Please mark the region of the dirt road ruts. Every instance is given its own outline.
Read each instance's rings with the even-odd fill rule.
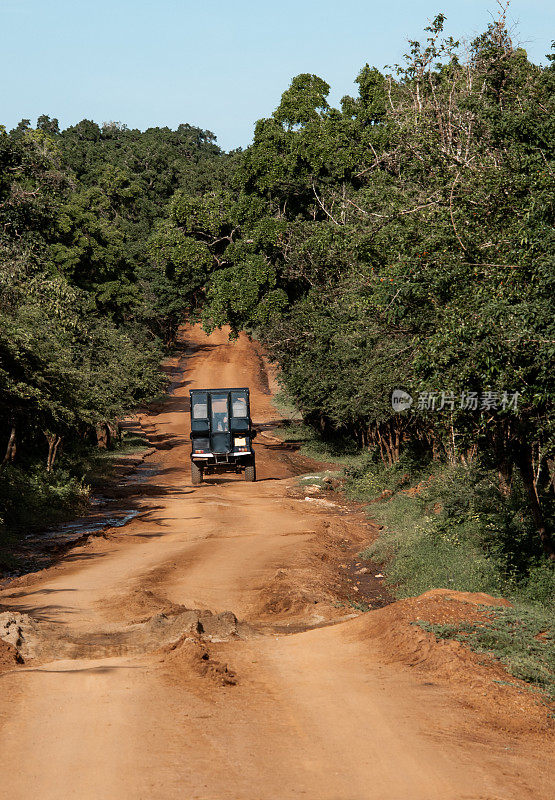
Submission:
[[[263,428],[279,415],[272,407],[258,347],[243,336],[231,343],[223,331],[206,336],[198,327],[183,330],[184,356],[173,363],[173,392],[163,407],[142,420],[157,451],[150,458],[158,470],[136,496],[143,513],[127,526],[71,551],[58,566],[13,582],[0,595],[3,606],[32,617],[33,625],[22,623],[20,633],[25,640],[25,662],[0,674],[0,752],[2,756],[1,797],[17,800],[279,800],[548,800],[548,770],[544,753],[536,753],[533,743],[487,726],[443,685],[435,685],[401,664],[385,662],[369,631],[368,617],[333,603],[331,559],[335,545],[355,535],[334,508],[298,500],[291,492],[298,465],[257,439],[258,482],[250,485],[236,475],[218,476],[193,489],[189,479],[188,388],[249,385],[254,421]]]

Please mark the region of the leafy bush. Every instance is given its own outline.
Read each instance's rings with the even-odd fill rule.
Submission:
[[[6,466],[0,473],[0,507],[2,511],[0,522],[0,531],[6,539],[9,533],[20,533],[59,522],[85,509],[88,503],[89,491],[81,479],[73,475],[66,469],[59,469],[53,472],[46,472],[42,466],[35,466],[25,469],[13,466]]]
[[[531,564],[526,579],[522,581],[519,587],[522,600],[553,607],[555,601],[555,566],[543,559]]]

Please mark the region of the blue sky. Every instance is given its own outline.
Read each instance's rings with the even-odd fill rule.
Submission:
[[[0,0],[0,42],[4,81],[0,91],[0,123],[13,128],[22,117],[34,120],[43,113],[58,117],[63,128],[86,117],[98,121],[121,121],[132,127],[171,126],[186,122],[214,131],[223,149],[249,145],[256,120],[271,114],[292,77],[304,71],[318,74],[332,86],[330,100],[336,104],[343,95],[357,92],[353,80],[366,62],[379,68],[400,61],[408,38],[424,39],[423,28],[439,11],[447,14],[447,32],[457,38],[470,37],[484,30],[496,8],[495,0],[383,0],[379,3],[372,0],[282,0],[278,2],[157,0]],[[512,0],[508,21],[515,26],[514,39],[526,48],[531,59],[543,63],[555,34],[555,3],[544,0]]]

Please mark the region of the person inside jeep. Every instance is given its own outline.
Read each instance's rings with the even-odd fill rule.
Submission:
[[[229,430],[227,414],[224,412],[219,412],[214,414],[215,428],[217,432],[226,432]]]

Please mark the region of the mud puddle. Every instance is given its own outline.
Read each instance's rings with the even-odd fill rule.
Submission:
[[[108,528],[117,528],[123,526],[143,512],[139,509],[127,510],[123,509],[113,514],[104,513],[101,519],[96,518],[92,520],[87,516],[78,519],[70,523],[64,524],[37,534],[31,534],[24,537],[26,542],[31,545],[35,544],[60,543],[73,544],[85,535],[93,535],[101,532]]]
[[[86,541],[89,537],[100,536],[110,529],[121,528],[140,515],[148,513],[149,508],[138,506],[142,493],[136,489],[149,481],[158,472],[159,466],[142,461],[133,465],[131,471],[122,475],[102,492],[92,494],[89,500],[90,509],[87,513],[68,522],[25,535],[19,542],[19,566],[3,572],[1,576],[0,585],[4,585],[9,580],[49,566],[53,558],[58,558],[75,545]]]

